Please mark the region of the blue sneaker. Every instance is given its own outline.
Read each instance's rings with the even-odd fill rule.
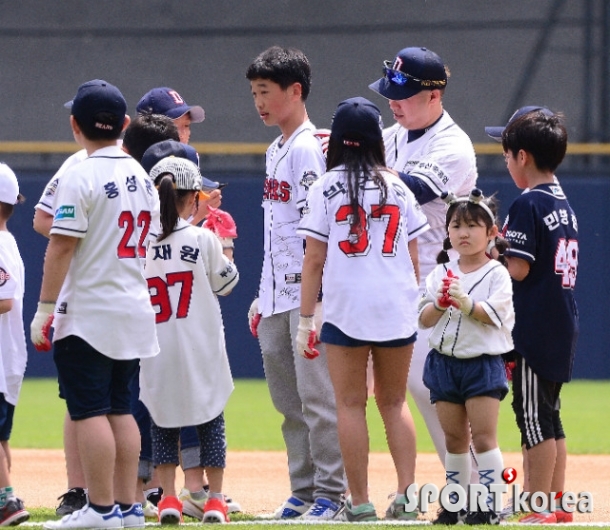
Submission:
[[[306,502],[299,499],[297,497],[291,496],[274,512],[273,517],[275,519],[293,519],[302,516],[312,505],[312,503]]]
[[[333,519],[341,507],[328,499],[320,497],[316,499],[314,503],[310,507],[299,519],[320,521]]]

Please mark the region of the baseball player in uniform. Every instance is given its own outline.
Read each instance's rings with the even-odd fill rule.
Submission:
[[[399,51],[394,60],[384,62],[384,76],[368,87],[388,100],[397,123],[384,131],[384,139],[387,165],[399,172],[401,177],[414,194],[429,222],[430,229],[418,239],[418,248],[420,272],[420,292],[424,293],[426,277],[436,265],[436,259],[446,235],[445,226],[445,216],[446,206],[439,196],[445,191],[451,191],[457,195],[467,195],[476,184],[477,172],[474,148],[470,139],[443,108],[442,99],[449,75],[444,63],[437,54],[425,48],[411,47]],[[424,364],[428,351],[428,330],[420,330],[415,347],[408,380],[408,389],[423,417],[440,459],[444,463],[445,451],[444,436],[434,407],[430,402],[430,394],[422,380]]]
[[[159,219],[158,197],[148,177],[139,164],[116,145],[116,140],[129,122],[124,98],[117,88],[103,80],[92,80],[80,86],[74,99],[67,104],[71,109],[70,121],[75,140],[88,151],[88,158],[65,172],[56,188],[54,220],[45,259],[40,301],[31,326],[31,340],[38,349],[50,350],[49,325],[54,324],[54,357],[61,391],[75,425],[81,460],[88,489],[88,503],[84,508],[44,525],[48,529],[77,528],[120,528],[124,526],[144,526],[144,517],[141,504],[135,502],[139,444],[138,429],[130,410],[129,382],[137,369],[139,359],[158,354],[154,313],[142,271],[142,265],[148,240],[155,237]]]
[[[284,417],[282,431],[287,450],[291,495],[273,515],[278,518],[310,517],[317,520],[330,518],[339,508],[341,496],[345,490],[344,472],[337,436],[335,399],[323,348],[319,362],[312,363],[295,353],[295,341],[299,317],[301,272],[304,253],[303,240],[296,232],[309,187],[324,172],[325,162],[320,144],[313,134],[316,129],[309,119],[305,105],[311,82],[309,60],[298,50],[273,47],[259,55],[247,70],[255,105],[265,125],[277,125],[282,133],[268,148],[266,154],[266,172],[262,205],[264,212],[264,256],[258,296],[249,312],[251,330],[258,335],[266,378],[274,406]]]

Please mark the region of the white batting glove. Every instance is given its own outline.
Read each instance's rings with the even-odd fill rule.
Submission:
[[[460,279],[455,278],[452,282],[448,289],[448,293],[452,299],[454,299],[457,303],[459,308],[464,315],[470,316],[474,309],[474,302],[470,296],[466,293],[464,291],[459,280]]]
[[[319,355],[319,351],[315,347],[319,342],[317,337],[315,324],[314,321],[314,316],[300,316],[297,331],[296,344],[298,353],[307,359],[314,359]]]
[[[252,335],[256,338],[258,338],[258,330],[257,332],[258,325],[262,316],[258,309],[258,298],[255,298],[252,303],[249,309],[248,314],[248,321],[250,330]]]
[[[51,324],[52,324],[54,316],[55,302],[38,302],[37,310],[30,327],[31,336],[31,340],[37,351],[50,351],[52,344],[49,338]]]

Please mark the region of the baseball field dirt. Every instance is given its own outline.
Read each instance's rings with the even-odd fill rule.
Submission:
[[[225,492],[241,505],[243,511],[253,515],[271,513],[289,494],[286,458],[283,452],[229,452],[225,477]],[[57,497],[66,490],[65,464],[62,450],[13,449],[12,454],[12,481],[17,494],[24,499],[27,507],[56,507]],[[566,486],[566,490],[576,493],[587,491],[593,495],[594,509],[592,514],[575,514],[575,522],[610,522],[610,455],[569,455]],[[381,516],[389,503],[388,496],[395,489],[393,469],[389,453],[375,453],[370,455],[369,470],[369,480],[371,499]],[[416,480],[418,484],[433,483],[441,487],[444,483],[444,472],[436,454],[418,454]],[[521,455],[517,453],[504,453],[504,462],[506,466],[514,467],[521,477]],[[424,516],[429,519],[435,514],[436,506]],[[183,478],[179,471],[176,486],[181,487]]]

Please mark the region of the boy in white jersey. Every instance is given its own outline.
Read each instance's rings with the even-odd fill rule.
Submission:
[[[266,154],[266,175],[263,200],[265,230],[264,237],[264,258],[258,298],[253,302],[249,314],[250,331],[259,338],[265,374],[274,406],[284,417],[282,429],[288,455],[291,495],[276,511],[274,517],[281,519],[301,517],[317,520],[329,519],[338,511],[341,497],[345,490],[344,470],[338,443],[334,395],[323,348],[316,363],[312,363],[294,352],[299,316],[301,270],[304,256],[303,241],[296,232],[309,187],[324,171],[325,162],[320,144],[313,134],[315,127],[309,119],[305,104],[311,85],[311,72],[308,60],[300,50],[272,47],[259,55],[248,68],[246,76],[249,80],[256,109],[265,126],[279,126],[281,134],[269,147]]]
[[[70,123],[75,140],[86,150],[89,157],[63,174],[56,191],[54,220],[45,257],[40,299],[31,327],[31,338],[37,349],[50,350],[49,327],[54,318],[54,355],[60,387],[76,429],[77,441],[88,491],[88,505],[58,521],[45,522],[46,529],[144,527],[144,518],[141,504],[135,502],[140,435],[130,409],[129,383],[141,359],[158,354],[154,312],[151,305],[141,263],[149,239],[155,237],[159,219],[158,198],[147,175],[138,163],[116,145],[117,139],[129,122],[124,98],[117,88],[103,80],[92,80],[80,86],[74,99],[65,105],[71,108]]]
[[[446,234],[444,225],[446,206],[440,198],[443,191],[451,191],[458,195],[467,195],[476,184],[477,174],[474,148],[468,136],[453,120],[444,108],[442,100],[449,77],[449,71],[439,56],[432,51],[421,47],[410,47],[400,50],[393,61],[384,61],[383,77],[370,85],[370,89],[387,99],[391,110],[397,123],[384,131],[384,138],[387,166],[399,172],[400,176],[414,194],[430,224],[430,230],[417,240],[420,269],[420,293],[425,292],[425,280],[436,264],[436,256],[441,249]],[[431,404],[429,391],[422,383],[423,366],[428,352],[428,330],[420,330],[413,354],[408,384],[408,389],[424,419],[441,461],[444,461],[445,449],[444,435],[435,410]]]
[[[17,525],[29,518],[29,514],[25,509],[22,501],[15,496],[11,485],[9,440],[13,424],[13,417],[27,363],[27,353],[22,319],[25,272],[23,262],[14,237],[7,229],[7,222],[13,213],[14,205],[23,201],[15,174],[6,164],[0,162],[0,526]]]

